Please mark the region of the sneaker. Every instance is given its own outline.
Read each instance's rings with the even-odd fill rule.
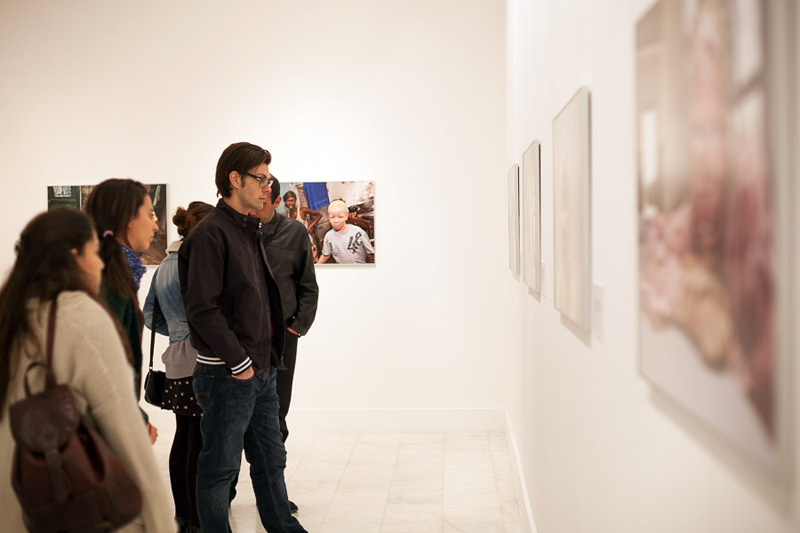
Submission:
[[[297,505],[294,502],[290,501],[289,502],[290,510],[291,514],[296,514],[298,511],[299,510]]]

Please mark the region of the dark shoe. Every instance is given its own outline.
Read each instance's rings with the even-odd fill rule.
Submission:
[[[290,510],[291,514],[296,514],[298,511],[299,510],[297,505],[294,502],[290,501],[289,502]]]

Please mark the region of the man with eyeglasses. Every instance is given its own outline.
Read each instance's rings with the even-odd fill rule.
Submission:
[[[286,418],[290,406],[299,337],[307,333],[315,318],[319,292],[314,269],[314,260],[309,235],[303,224],[280,214],[276,210],[281,201],[279,181],[272,175],[269,180],[271,196],[262,209],[250,212],[262,221],[262,239],[271,270],[280,289],[286,330],[283,357],[284,369],[277,372],[277,390],[280,401],[279,419],[282,436],[285,443],[289,433]],[[293,513],[299,509],[291,500],[290,507]]]
[[[236,143],[225,149],[217,163],[216,186],[221,199],[214,210],[202,220],[184,240],[179,252],[179,277],[193,346],[198,352],[193,384],[196,399],[204,411],[201,426],[203,446],[198,462],[197,485],[197,507],[202,530],[212,532],[231,532],[228,516],[229,489],[240,469],[242,449],[246,452],[260,519],[267,532],[306,532],[291,514],[284,478],[286,455],[278,420],[278,396],[276,390],[276,371],[282,355],[285,331],[279,289],[270,272],[260,236],[260,221],[248,213],[253,209],[261,209],[270,196],[268,181],[271,156],[268,151],[249,143]]]

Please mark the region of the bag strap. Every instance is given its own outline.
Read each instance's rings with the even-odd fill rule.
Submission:
[[[46,351],[46,387],[47,389],[55,387],[57,385],[54,374],[52,370],[52,360],[54,341],[56,316],[58,304],[56,296],[51,305],[49,312]]]
[[[54,374],[52,370],[52,356],[54,343],[55,325],[57,309],[57,296],[52,302],[49,311],[47,332],[45,361],[44,363],[36,362],[29,364],[24,373],[24,386],[26,397],[32,396],[28,380],[28,374],[31,369],[37,366],[44,366],[46,370],[45,390],[53,388],[57,385]]]
[[[154,302],[151,326],[151,336],[149,360],[149,370],[153,371],[153,365],[156,330],[156,325],[160,316],[163,316],[158,299],[156,289],[156,281],[158,272],[158,268],[154,273],[153,282],[152,280]]]

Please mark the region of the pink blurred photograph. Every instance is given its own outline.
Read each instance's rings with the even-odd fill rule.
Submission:
[[[640,371],[651,383],[686,410],[722,434],[762,465],[775,471],[780,462],[776,325],[775,185],[768,141],[769,121],[766,61],[765,8],[764,0],[660,0],[637,24],[637,151],[639,247],[639,323]]]

